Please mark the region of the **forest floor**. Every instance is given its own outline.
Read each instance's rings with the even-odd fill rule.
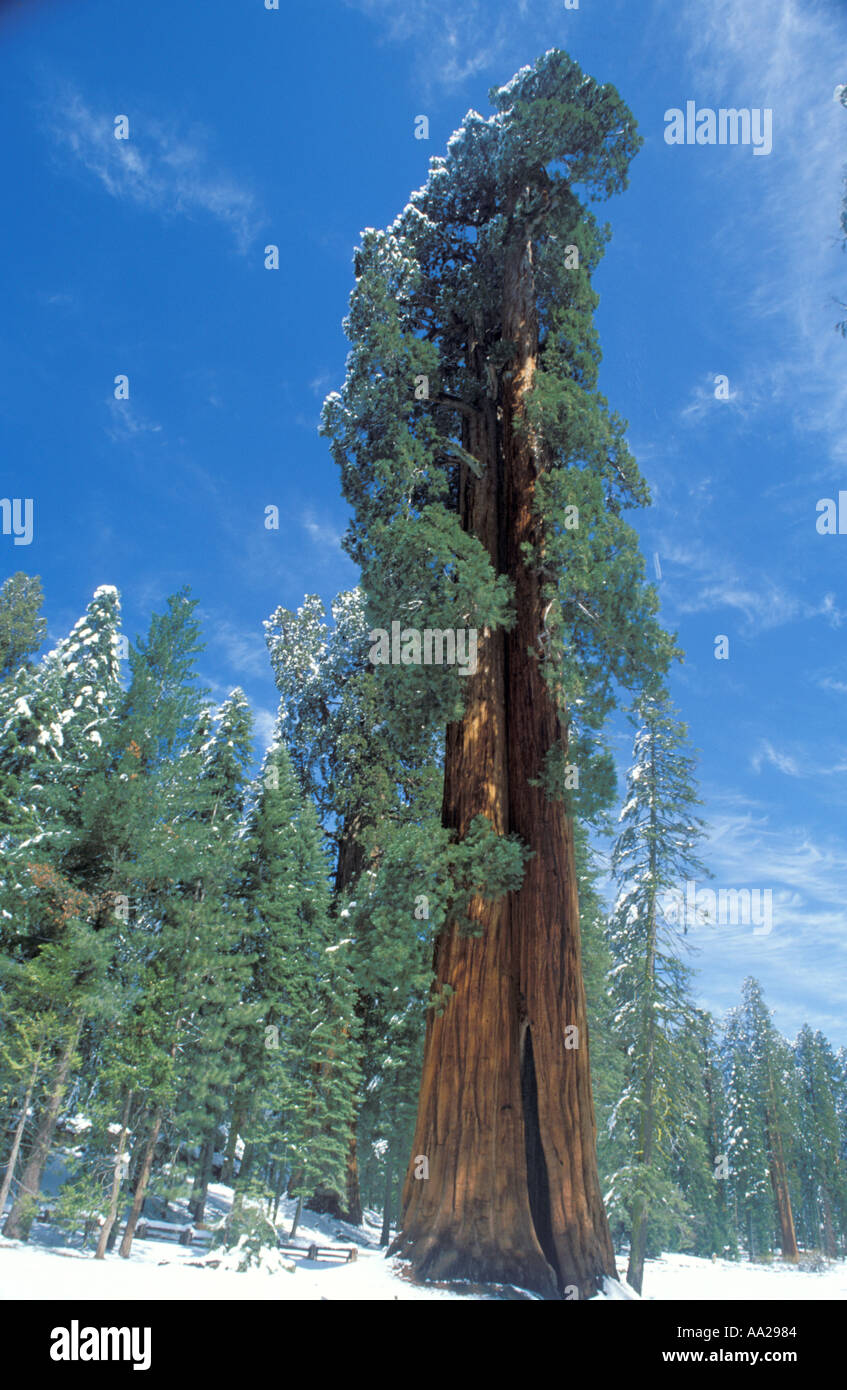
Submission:
[[[354,1227],[329,1217],[308,1214],[297,1230],[298,1241],[358,1246],[358,1260],[348,1264],[314,1262],[304,1256],[284,1256],[295,1264],[294,1272],[258,1269],[242,1272],[204,1264],[205,1250],[154,1240],[134,1240],[131,1258],[123,1261],[115,1252],[102,1261],[93,1260],[93,1251],[79,1249],[79,1237],[70,1242],[53,1227],[35,1222],[28,1244],[0,1238],[0,1299],[43,1300],[296,1300],[300,1301],[489,1300],[511,1296],[504,1292],[415,1286],[405,1277],[401,1262],[387,1259],[379,1244],[379,1225],[376,1214],[367,1213],[364,1227]],[[698,1301],[769,1300],[847,1300],[847,1261],[832,1262],[819,1271],[788,1266],[777,1260],[767,1264],[699,1258],[670,1252],[645,1264],[644,1297],[651,1300],[677,1299]],[[231,1189],[216,1185],[210,1189],[209,1220],[222,1216],[229,1206]],[[281,1203],[278,1221],[280,1232],[290,1227],[289,1203]],[[610,1285],[606,1298],[635,1298],[628,1288]],[[625,1277],[626,1257],[617,1259],[621,1281]]]

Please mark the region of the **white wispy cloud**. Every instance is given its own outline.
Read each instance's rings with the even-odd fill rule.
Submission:
[[[316,546],[325,551],[336,551],[340,550],[343,537],[343,533],[331,522],[317,520],[312,512],[306,512],[301,519],[302,525]]]
[[[761,980],[769,1003],[776,1008],[776,1024],[790,1036],[805,1021],[840,1039],[847,1014],[847,938],[843,903],[847,894],[847,847],[834,840],[824,840],[799,824],[773,825],[767,813],[727,811],[711,820],[711,836],[703,854],[715,877],[701,886],[713,889],[749,887],[773,892],[773,930],[754,937],[750,924],[702,926],[691,931],[691,943],[699,953],[698,967],[703,977],[703,992],[710,1007],[724,1008],[738,1002],[740,980],[749,973]]]
[[[501,5],[495,0],[417,0],[412,4],[399,4],[397,0],[346,0],[347,4],[378,24],[386,41],[410,46],[415,66],[425,87],[451,89],[497,65],[514,70],[555,44],[567,48],[569,27],[572,34],[583,17],[580,11],[566,11],[562,0],[509,0]]]
[[[108,436],[115,444],[136,440],[147,434],[157,434],[162,432],[162,425],[146,417],[134,407],[130,400],[118,400],[112,396],[107,399],[108,417],[105,429]]]
[[[672,600],[674,609],[682,615],[729,608],[742,616],[744,635],[767,631],[795,622],[821,619],[834,628],[839,627],[845,618],[833,594],[828,592],[814,602],[789,591],[785,586],[758,571],[744,575],[732,558],[713,547],[707,548],[701,544],[693,548],[668,539],[660,547],[664,576],[675,566],[683,571],[684,578],[680,583],[673,579]]]
[[[200,610],[200,614],[210,647],[220,653],[226,660],[227,669],[235,673],[235,680],[251,678],[266,678],[270,672],[268,654],[261,627],[246,629],[223,617]]]
[[[270,746],[274,735],[277,719],[277,711],[262,707],[254,707],[254,731],[257,744],[263,750]]]
[[[845,344],[833,330],[838,314],[835,299],[844,297],[845,264],[837,244],[847,133],[847,112],[833,97],[835,85],[844,80],[843,58],[847,32],[847,15],[828,0],[708,0],[679,7],[677,0],[659,0],[669,23],[687,44],[691,92],[704,106],[769,107],[773,110],[774,150],[754,171],[740,164],[703,169],[703,177],[713,179],[726,213],[725,224],[715,230],[724,266],[743,270],[737,281],[747,286],[740,310],[772,325],[768,360],[760,365],[762,399],[782,384],[789,397],[798,427],[821,434],[833,462],[847,460]],[[733,219],[737,214],[736,180],[746,180],[744,237],[739,239]]]
[[[767,740],[762,740],[758,748],[751,758],[751,765],[758,774],[764,764],[770,764],[788,776],[799,777],[804,775],[795,759],[788,754],[777,749]]]
[[[742,393],[729,387],[727,397],[716,397],[718,374],[709,375],[705,382],[698,383],[694,388],[688,402],[680,412],[681,419],[687,423],[700,423],[708,413],[718,410],[729,410],[742,413],[747,413]]]
[[[839,694],[847,695],[847,682],[838,680],[830,676],[824,676],[816,682],[819,688]]]
[[[76,167],[95,179],[112,196],[164,217],[205,215],[223,224],[232,233],[239,251],[245,253],[262,223],[255,195],[214,164],[204,147],[206,136],[195,128],[187,136],[165,120],[129,112],[129,139],[115,139],[114,113],[94,109],[74,87],[58,87],[47,105],[49,130],[61,149],[72,154]]]

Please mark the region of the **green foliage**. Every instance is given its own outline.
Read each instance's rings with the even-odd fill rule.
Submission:
[[[38,650],[46,634],[46,620],[41,615],[43,593],[39,576],[31,577],[22,572],[17,572],[5,580],[0,591],[0,680],[5,679]]]
[[[625,508],[645,504],[649,496],[623,441],[623,426],[595,390],[599,349],[591,318],[597,301],[589,281],[606,239],[575,190],[603,199],[625,186],[627,166],[639,143],[632,117],[612,87],[596,84],[564,53],[552,50],[491,95],[496,111],[488,120],[471,112],[400,217],[385,231],[366,230],[356,256],[356,283],[346,327],[352,346],[346,383],[325,404],[324,424],[354,516],[346,545],[361,570],[371,626],[389,628],[392,618],[429,627],[507,628],[512,622],[509,580],[497,570],[482,542],[465,528],[460,509],[461,469],[467,467],[465,421],[481,421],[499,398],[515,354],[501,323],[503,278],[516,240],[531,231],[540,333],[539,364],[526,427],[536,436],[539,463],[537,543],[528,559],[544,577],[552,644],[544,670],[564,706],[583,700],[582,722],[597,729],[614,703],[614,684],[641,686],[666,667],[675,649],[656,621],[657,597],[645,580],[634,531],[621,518]],[[455,673],[400,668],[390,674],[426,719],[441,724],[454,716],[462,685]],[[573,243],[582,250],[579,269],[568,269],[562,248]],[[413,387],[420,374],[428,377],[429,397],[417,399]],[[579,505],[579,527],[567,529],[565,507]]]

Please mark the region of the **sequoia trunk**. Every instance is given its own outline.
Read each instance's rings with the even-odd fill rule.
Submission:
[[[482,633],[476,674],[467,678],[464,718],[447,729],[443,822],[461,837],[478,814],[487,817],[497,834],[518,833],[531,852],[521,890],[496,901],[473,900],[468,913],[480,935],[460,935],[454,924],[444,929],[435,946],[436,992],[451,987],[444,1011],[430,1010],[412,1163],[404,1185],[402,1229],[392,1249],[410,1259],[418,1277],[510,1283],[548,1296],[589,1297],[616,1268],[597,1175],[572,828],[561,801],[549,799],[539,781],[549,749],[565,748],[566,732],[545,678],[538,645],[545,621],[539,575],[526,561],[524,545],[539,542],[533,492],[541,461],[524,413],[535,370],[537,331],[531,242],[525,237],[509,250],[505,268],[502,336],[518,345],[498,403],[490,398],[466,424],[463,445],[483,464],[478,474],[463,466],[459,485],[463,525],[484,543],[495,569],[513,580],[516,618],[512,632]],[[472,341],[467,350],[483,380],[481,352]]]
[[[768,1074],[768,1098],[766,1117],[770,1160],[769,1165],[771,1183],[776,1205],[780,1231],[781,1252],[785,1260],[796,1261],[799,1257],[783,1151],[782,1136],[774,1098],[774,1081],[769,1069]]]

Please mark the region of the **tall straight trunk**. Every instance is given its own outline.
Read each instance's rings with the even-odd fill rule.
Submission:
[[[747,1211],[747,1228],[748,1250],[748,1260],[753,1263],[754,1257],[754,1239],[753,1230],[752,1209],[748,1204]]]
[[[832,1206],[828,1189],[824,1184],[821,1193],[821,1197],[823,1216],[823,1242],[824,1252],[828,1259],[838,1259],[838,1253],[832,1217]]]
[[[641,1084],[638,1161],[646,1178],[652,1164],[654,1128],[655,1031],[655,981],[656,925],[655,908],[657,872],[657,815],[654,797],[651,801],[651,834],[649,858],[651,890],[649,899],[646,950],[643,989],[642,1028],[645,1041],[644,1068]],[[641,1294],[647,1242],[649,1203],[646,1193],[642,1192],[636,1198],[633,1205],[630,1251],[626,1278],[631,1287]],[[655,767],[655,735],[651,739],[651,765]]]
[[[363,1212],[359,1177],[356,1127],[353,1127],[348,1148],[346,1176],[346,1206],[343,1216],[344,1220],[354,1225],[361,1225],[363,1220]]]
[[[520,891],[493,902],[473,898],[467,911],[480,935],[462,935],[448,923],[435,945],[436,990],[448,984],[452,992],[445,1010],[429,1013],[412,1161],[404,1184],[402,1229],[391,1250],[409,1258],[418,1277],[509,1283],[554,1297],[589,1297],[616,1267],[598,1181],[572,827],[561,801],[549,800],[539,785],[547,752],[557,744],[566,752],[566,731],[538,659],[538,640],[545,626],[540,578],[526,563],[522,547],[535,541],[534,485],[541,461],[525,420],[526,396],[532,386],[538,346],[531,244],[526,237],[506,254],[502,336],[518,345],[502,394],[502,422],[493,398],[465,423],[463,445],[483,464],[478,476],[463,464],[459,477],[462,524],[484,544],[495,568],[514,582],[516,619],[512,632],[482,633],[476,674],[465,678],[465,716],[446,730],[443,823],[463,837],[475,816],[485,815],[498,835],[518,833],[532,852]],[[481,349],[471,341],[467,346],[479,380],[484,377]],[[429,1178],[415,1177],[418,1155],[428,1158]],[[578,1048],[564,1047],[569,1027],[577,1027]]]
[[[773,1089],[773,1079],[769,1069],[768,1074],[768,1095],[766,1121],[770,1159],[769,1163],[770,1177],[776,1205],[780,1231],[780,1242],[783,1259],[795,1261],[799,1258],[783,1150],[782,1137],[776,1110]]]
[[[151,1172],[163,1116],[161,1107],[158,1107],[154,1115],[150,1132],[143,1156],[130,1212],[122,1237],[119,1253],[122,1258],[129,1258],[135,1231],[142,1209]]]
[[[3,1214],[13,1179],[27,1118],[28,1111],[40,1069],[42,1050],[41,1045],[34,1060],[25,1094],[22,1101],[20,1116],[14,1132],[12,1146],[2,1184],[0,1188],[0,1220]]]
[[[125,1097],[121,1120],[121,1128],[114,1161],[110,1199],[106,1219],[100,1231],[95,1255],[95,1259],[104,1259],[109,1245],[109,1239],[117,1216],[124,1155],[128,1133],[128,1122],[134,1092],[128,1091]]]
[[[794,1261],[800,1257],[797,1245],[785,1166],[781,1156],[772,1156],[770,1163],[770,1178],[776,1204],[780,1235],[781,1252],[784,1259]]]
[[[11,1239],[27,1239],[39,1193],[43,1171],[51,1146],[60,1107],[65,1091],[83,1019],[79,1015],[72,1023],[64,1045],[57,1061],[45,1106],[41,1114],[34,1143],[21,1176],[18,1193],[4,1227],[4,1235]]]
[[[231,1219],[242,1214],[248,1179],[255,1160],[256,1146],[252,1142],[245,1145],[239,1173],[235,1187],[231,1215]]]
[[[273,1192],[273,1201],[271,1221],[276,1225],[284,1184],[282,1178],[281,1170],[276,1174]]]
[[[303,1200],[302,1194],[298,1198],[295,1213],[289,1233],[289,1240],[293,1240],[297,1230],[302,1212]]]
[[[201,1223],[204,1219],[208,1188],[211,1178],[215,1147],[215,1134],[209,1134],[202,1147],[198,1164],[197,1177],[193,1192],[192,1201],[190,1210],[192,1219],[195,1223]]]
[[[382,1227],[379,1246],[388,1246],[390,1239],[392,1195],[393,1179],[393,1163],[389,1152],[386,1158],[386,1170],[384,1190]]]
[[[242,1094],[239,1090],[235,1096],[232,1109],[228,1136],[224,1154],[224,1160],[221,1173],[221,1183],[229,1185],[233,1182],[235,1174],[235,1167],[236,1151],[240,1128],[243,1127],[245,1106]]]
[[[646,1254],[649,1206],[646,1195],[640,1193],[633,1202],[632,1222],[629,1258],[626,1279],[630,1286],[641,1295],[643,1284],[644,1263]],[[652,1115],[647,1126],[648,1132],[644,1134],[643,1162],[645,1167],[649,1168],[652,1154]]]
[[[644,1262],[646,1254],[649,1206],[646,1194],[642,1193],[636,1197],[633,1206],[629,1259],[626,1278],[631,1287],[641,1295],[643,1285]],[[653,1106],[652,1059],[649,1064],[648,1075],[644,1088],[640,1145],[640,1161],[645,1171],[649,1170],[652,1160],[653,1131],[654,1127]]]

